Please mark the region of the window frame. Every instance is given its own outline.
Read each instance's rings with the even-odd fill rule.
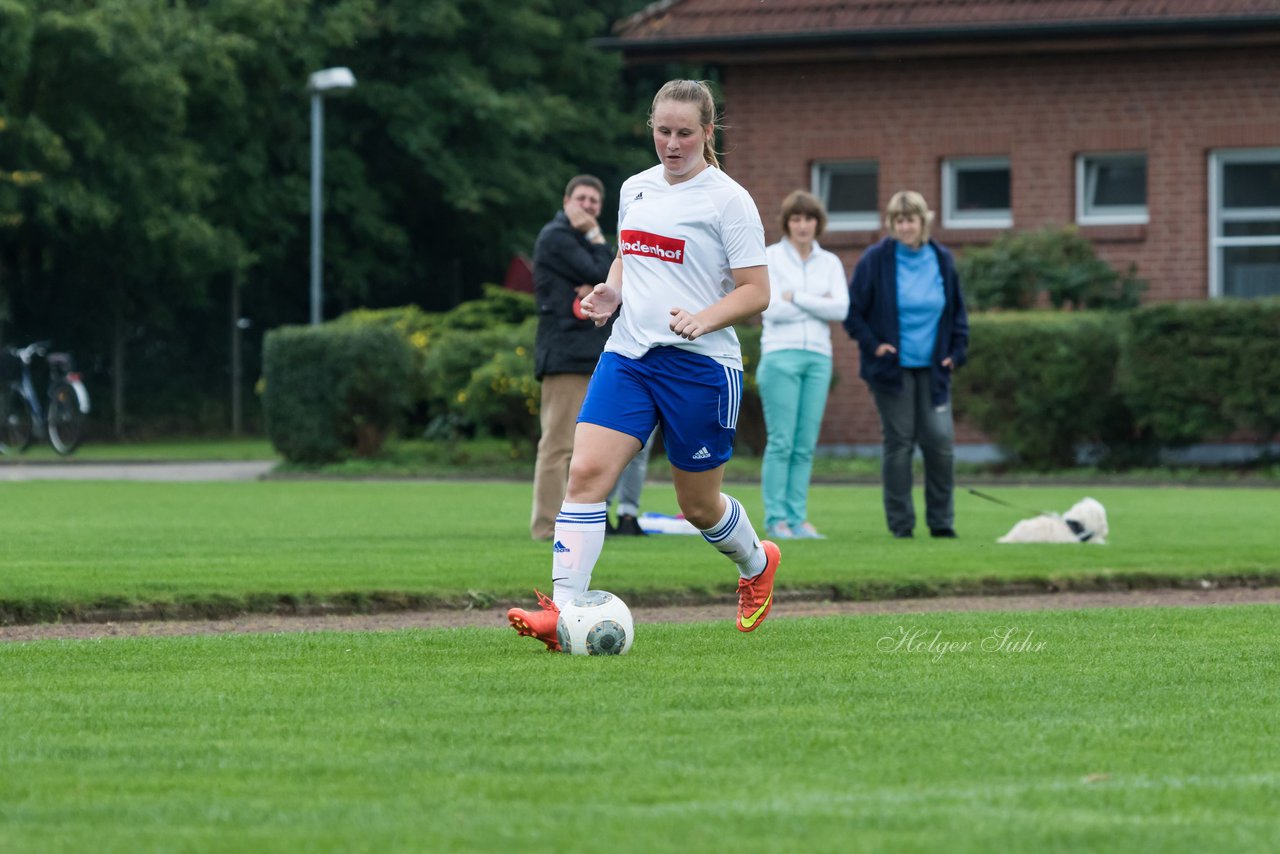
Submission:
[[[1014,223],[1012,205],[1012,169],[1010,156],[993,156],[971,157],[944,157],[941,170],[942,189],[943,227],[950,229],[972,229],[1011,228]],[[998,165],[1008,171],[1010,184],[1010,207],[1006,209],[992,209],[974,212],[956,210],[956,173],[965,169],[988,169]]]
[[[830,177],[835,174],[864,174],[869,170],[876,178],[877,196],[879,189],[879,160],[872,158],[858,158],[860,159],[816,161],[811,166],[811,191],[823,204],[827,211],[828,219],[826,230],[847,232],[858,231],[877,231],[881,225],[881,212],[878,207],[872,210],[854,213],[833,211],[829,202]]]
[[[1222,208],[1224,168],[1227,164],[1280,162],[1280,147],[1262,148],[1218,149],[1210,151],[1208,155],[1209,199],[1209,296],[1214,299],[1231,298],[1223,293],[1224,250],[1236,247],[1257,247],[1280,246],[1280,235],[1231,237],[1222,234],[1224,223],[1231,222],[1272,221],[1280,220],[1280,206],[1266,208],[1240,209],[1242,213],[1225,213]]]
[[[1094,206],[1089,202],[1089,165],[1109,161],[1113,162],[1140,159],[1145,173],[1148,169],[1149,161],[1145,151],[1109,151],[1105,152],[1084,152],[1077,154],[1075,174],[1076,206],[1076,223],[1080,225],[1114,225],[1147,224],[1149,220],[1149,200],[1145,197],[1142,205],[1114,205]],[[1149,181],[1146,195],[1149,196]]]

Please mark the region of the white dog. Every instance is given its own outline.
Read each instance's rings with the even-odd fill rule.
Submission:
[[[1020,521],[1004,536],[998,539],[998,543],[1082,543],[1105,544],[1109,531],[1105,509],[1101,503],[1087,496],[1060,516],[1046,513],[1036,517]]]

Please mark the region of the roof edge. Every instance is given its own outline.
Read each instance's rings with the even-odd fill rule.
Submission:
[[[976,40],[1011,40],[1030,37],[1072,38],[1105,35],[1154,35],[1237,31],[1241,30],[1280,29],[1280,14],[1274,15],[1201,18],[1074,22],[862,30],[813,31],[790,33],[767,32],[724,36],[652,38],[603,37],[591,40],[589,44],[600,49],[637,54],[685,49],[747,50],[765,47],[792,47],[836,44],[849,45],[914,44]],[[672,5],[681,0],[665,0]]]

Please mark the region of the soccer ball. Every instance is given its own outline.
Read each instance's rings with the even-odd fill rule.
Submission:
[[[561,609],[557,626],[557,637],[562,651],[576,655],[618,655],[628,653],[634,638],[633,620],[628,607],[619,597],[606,591],[590,590],[579,595]]]

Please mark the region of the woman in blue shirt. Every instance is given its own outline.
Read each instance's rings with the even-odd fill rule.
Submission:
[[[890,235],[866,251],[855,268],[850,287],[850,309],[843,325],[860,349],[860,375],[872,389],[883,430],[882,481],[887,526],[896,538],[912,538],[915,524],[911,465],[915,447],[921,447],[925,468],[926,521],[933,537],[954,538],[954,428],[950,403],[950,373],[965,361],[969,326],[952,253],[928,237],[933,214],[921,194],[903,190],[892,197],[885,211],[885,223]]]

